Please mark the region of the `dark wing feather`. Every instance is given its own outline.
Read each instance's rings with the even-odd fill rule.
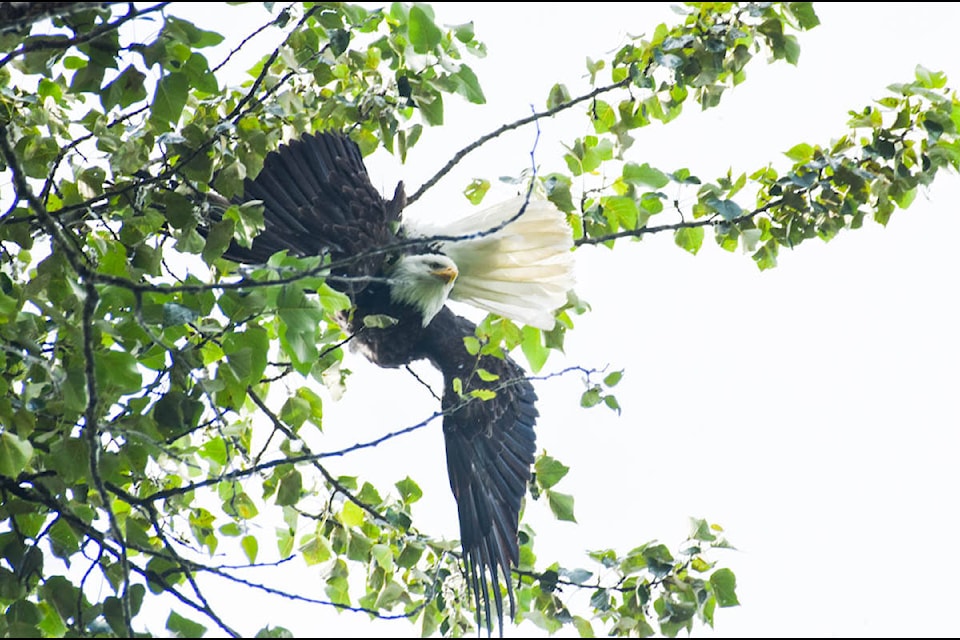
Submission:
[[[329,255],[334,262],[349,261],[345,267],[334,272],[338,275],[356,276],[373,276],[381,273],[385,256],[377,250],[395,243],[394,227],[404,203],[402,184],[392,201],[385,201],[371,183],[358,146],[342,133],[325,132],[313,135],[306,134],[281,146],[266,157],[263,168],[255,179],[245,181],[243,196],[234,200],[238,203],[258,200],[263,202],[265,227],[248,249],[233,243],[224,256],[238,262],[263,263],[274,253],[284,249],[293,255],[304,256]],[[351,288],[354,293],[363,285]]]
[[[535,451],[536,393],[521,368],[509,358],[470,355],[464,347],[463,336],[473,335],[476,325],[444,308],[425,330],[428,356],[443,373],[445,389],[442,403],[444,414],[443,426],[450,483],[458,506],[465,571],[477,605],[477,623],[492,632],[491,596],[501,636],[503,632],[503,602],[500,586],[501,579],[506,583],[511,617],[516,613],[510,571],[519,564],[518,522],[520,510],[530,477]],[[493,390],[497,394],[490,400],[474,399],[469,392],[479,389]],[[496,380],[484,383],[477,374],[479,368],[498,376]],[[454,391],[453,378],[461,379],[463,397]]]

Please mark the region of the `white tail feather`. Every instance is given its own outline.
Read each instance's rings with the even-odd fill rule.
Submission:
[[[520,322],[546,330],[552,329],[555,323],[554,311],[567,302],[567,293],[574,285],[572,235],[563,213],[548,201],[531,199],[520,217],[495,233],[467,240],[441,243],[441,251],[456,263],[459,274],[449,298],[462,301]],[[412,235],[427,237],[439,235],[464,236],[478,234],[498,226],[518,214],[526,199],[523,195],[473,214],[444,227],[423,225],[407,230]]]

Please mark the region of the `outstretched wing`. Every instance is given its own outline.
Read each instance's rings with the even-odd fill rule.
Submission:
[[[396,242],[393,229],[404,204],[402,182],[392,201],[385,201],[371,183],[358,146],[347,136],[332,131],[313,135],[306,134],[281,146],[266,157],[262,170],[254,180],[245,180],[243,197],[234,199],[237,203],[258,200],[264,204],[264,228],[248,249],[234,244],[225,253],[226,258],[247,263],[263,263],[277,251],[286,250],[293,255],[306,256],[329,255],[334,262],[347,261],[346,266],[335,273],[357,277],[379,275],[385,255],[375,251]]]
[[[458,505],[462,550],[467,579],[475,599],[478,624],[492,631],[491,596],[501,636],[503,632],[503,600],[500,587],[501,580],[505,583],[512,617],[516,611],[510,572],[519,562],[518,521],[523,498],[530,478],[535,451],[536,393],[521,368],[511,360],[468,354],[462,337],[473,334],[476,325],[444,308],[426,329],[429,357],[443,372],[445,388],[442,404],[444,413],[443,427],[450,484]],[[495,395],[486,399],[473,395],[473,391],[492,391]],[[492,375],[484,382],[479,373],[480,368]],[[453,381],[458,378],[459,382],[459,393]]]

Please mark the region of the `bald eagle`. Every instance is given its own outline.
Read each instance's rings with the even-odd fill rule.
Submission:
[[[333,266],[331,280],[351,298],[352,309],[337,316],[338,323],[374,364],[396,368],[425,359],[442,373],[444,389],[441,402],[449,481],[458,506],[464,572],[477,609],[477,624],[492,634],[493,608],[502,636],[504,603],[500,584],[505,583],[512,618],[516,611],[510,571],[519,564],[518,518],[535,454],[536,393],[521,367],[510,358],[469,354],[463,338],[474,335],[476,325],[447,308],[447,300],[458,300],[544,330],[554,327],[554,311],[564,304],[573,282],[572,235],[562,213],[546,201],[520,197],[442,227],[412,226],[400,220],[405,201],[402,181],[389,201],[372,186],[358,146],[345,134],[325,132],[293,139],[268,155],[256,179],[246,179],[243,194],[234,203],[260,201],[264,209],[264,228],[248,248],[233,243],[223,256],[239,263],[265,263],[276,251],[298,256],[328,256]],[[368,316],[390,316],[396,323],[375,323],[364,323]],[[494,391],[492,398],[479,399],[477,390]]]

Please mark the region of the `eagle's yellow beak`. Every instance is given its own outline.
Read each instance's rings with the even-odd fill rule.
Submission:
[[[431,275],[441,280],[447,284],[454,282],[458,275],[457,269],[453,267],[447,266],[441,268],[429,271]]]

